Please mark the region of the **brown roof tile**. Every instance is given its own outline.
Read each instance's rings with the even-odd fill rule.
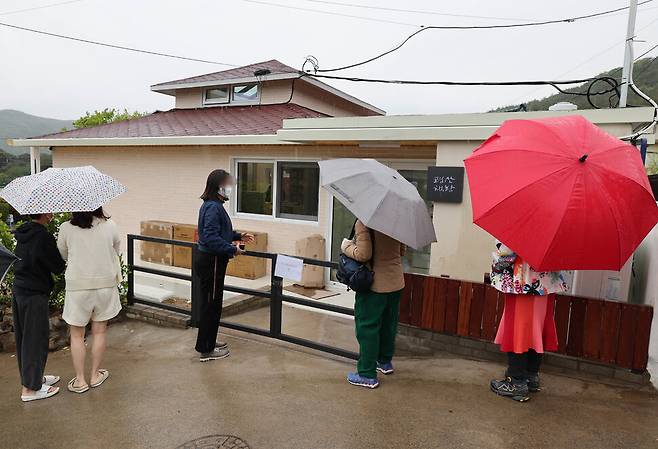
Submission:
[[[236,106],[214,107],[194,109],[175,109],[168,111],[158,112],[139,118],[92,127],[79,129],[41,136],[38,138],[120,138],[143,137],[192,136],[249,135],[275,134],[282,126],[283,120],[290,118],[306,118],[325,117],[326,115],[295,104],[284,104],[253,106]]]
[[[276,60],[270,60],[249,65],[223,71],[210,73],[202,75],[160,83],[150,86],[156,89],[161,86],[167,85],[167,86],[180,84],[197,83],[201,83],[227,80],[231,79],[253,77],[256,70],[263,69],[270,70],[271,74],[297,73],[297,70]]]

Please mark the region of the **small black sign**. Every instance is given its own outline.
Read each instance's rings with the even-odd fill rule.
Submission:
[[[438,202],[461,203],[462,199],[464,175],[464,167],[428,167],[428,180],[427,184],[428,188],[427,196],[429,201]]]

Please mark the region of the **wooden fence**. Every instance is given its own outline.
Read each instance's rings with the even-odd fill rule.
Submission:
[[[650,331],[653,313],[653,308],[649,306],[621,303],[612,301],[561,295],[557,295],[555,305],[555,318],[559,344],[558,353],[579,357],[641,371],[646,370]],[[504,307],[503,295],[490,286],[484,284],[412,274],[405,274],[406,285],[400,306],[400,322],[439,333],[451,334],[488,341],[494,340]]]

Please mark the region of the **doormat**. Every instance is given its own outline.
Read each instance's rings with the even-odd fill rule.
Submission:
[[[317,300],[339,295],[339,292],[324,289],[310,288],[306,288],[299,285],[294,284],[285,287],[284,290],[299,294],[309,298]]]
[[[177,447],[176,449],[248,449],[250,448],[245,441],[235,436],[229,435],[211,435],[194,440]]]

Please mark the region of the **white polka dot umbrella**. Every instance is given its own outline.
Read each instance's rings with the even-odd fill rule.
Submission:
[[[49,168],[37,174],[17,178],[0,191],[0,196],[15,208],[20,214],[31,214],[55,212],[92,211],[125,192],[126,188],[116,180],[111,177],[100,172],[91,166],[67,168]]]

